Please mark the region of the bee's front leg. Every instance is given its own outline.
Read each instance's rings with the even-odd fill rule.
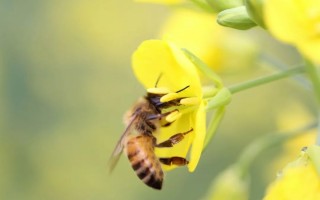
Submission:
[[[174,110],[160,114],[156,114],[150,115],[147,116],[147,120],[153,120],[157,119],[160,120],[165,117],[174,112],[177,112],[178,110],[179,109],[174,109]]]

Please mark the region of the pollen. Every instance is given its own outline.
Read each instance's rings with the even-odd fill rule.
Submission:
[[[169,123],[173,122],[179,118],[181,117],[179,116],[183,115],[177,110],[175,111],[174,111],[171,113],[166,117],[166,121],[171,122]]]
[[[167,94],[172,92],[167,88],[148,88],[147,91],[148,93],[157,94]]]
[[[165,95],[160,98],[160,102],[163,102],[161,103],[166,102],[179,98],[178,97],[180,96],[176,93],[169,93]]]
[[[189,98],[184,98],[180,100],[180,104],[185,105],[195,105],[199,104],[199,98],[197,97],[187,97]]]

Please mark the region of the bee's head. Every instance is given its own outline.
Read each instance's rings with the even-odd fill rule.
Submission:
[[[170,108],[170,107],[182,105],[180,103],[180,100],[183,99],[176,94],[178,93],[172,92],[163,92],[160,90],[161,92],[150,91],[149,88],[147,94],[145,97],[160,113],[162,109]],[[162,88],[152,88],[152,90],[156,89],[160,89]]]
[[[145,97],[160,113],[162,109],[171,108],[169,107],[177,106],[181,105],[179,101],[183,98],[177,93],[179,93],[190,87],[189,85],[177,91],[173,91],[166,87],[158,87],[158,84],[163,74],[161,73],[158,77],[155,84],[154,88],[148,88],[147,90],[147,94]]]

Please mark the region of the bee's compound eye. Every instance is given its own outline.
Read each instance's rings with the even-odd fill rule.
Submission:
[[[160,94],[164,95],[172,92],[167,88],[163,88],[159,87],[161,88],[149,88],[148,87],[147,92],[153,94],[157,94],[162,95]]]

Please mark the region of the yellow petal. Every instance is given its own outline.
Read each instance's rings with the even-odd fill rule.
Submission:
[[[280,0],[282,1],[276,0],[267,0],[265,6],[265,18],[267,26],[271,33],[278,38],[283,41],[291,43],[299,39],[303,38],[306,33],[306,29],[302,23],[306,21],[303,10],[302,11],[303,7],[298,6],[306,0]]]
[[[202,87],[197,69],[194,65],[179,48],[172,43],[168,43],[174,56],[176,61],[179,66],[180,70],[178,71],[177,69],[176,74],[172,73],[172,80],[176,81],[180,81],[188,84],[184,86],[189,86],[184,93],[184,95],[201,97],[202,99]],[[180,87],[179,91],[182,88]],[[170,66],[169,69],[171,69]]]
[[[190,154],[190,161],[188,167],[189,171],[192,172],[194,171],[199,161],[203,148],[204,141],[206,133],[206,128],[205,124],[206,120],[206,114],[204,102],[201,102],[197,111],[195,114],[195,118],[194,121],[195,123],[193,129],[194,127],[194,138],[192,142],[192,146]]]
[[[301,150],[299,157],[295,161],[288,163],[284,169],[281,172],[276,181],[273,182],[268,188],[268,190],[264,200],[274,200],[283,199],[298,200],[302,199],[307,200],[313,200],[320,199],[320,178],[316,168],[318,153],[320,148],[317,146],[312,146],[305,150]]]
[[[172,92],[167,88],[147,88],[147,92],[149,93],[158,94],[167,94]]]
[[[171,44],[169,45],[167,42],[159,40],[149,40],[142,43],[137,50],[133,53],[132,63],[134,72],[139,81],[143,84],[145,88],[151,88],[155,87],[156,82],[159,76],[161,75],[160,79],[157,86],[167,88],[172,91],[177,91],[187,86],[191,86],[178,94],[182,96],[202,96],[202,91],[200,81],[195,67],[186,57],[175,45]]]
[[[221,37],[224,32],[222,28],[217,23],[213,23],[216,19],[216,15],[203,12],[197,12],[193,10],[187,9],[177,9],[170,17],[167,21],[162,30],[159,36],[174,42],[178,45],[191,51],[201,58],[205,62],[210,65],[217,68],[221,61],[221,49],[219,46],[221,39]]]
[[[276,200],[281,199],[300,200],[302,199],[307,200],[315,200],[320,198],[320,184],[319,177],[314,168],[310,163],[306,166],[300,166],[293,168],[288,169],[284,172],[283,176],[269,187],[267,194],[264,200]]]
[[[304,54],[304,55],[315,63],[320,63],[320,35],[319,38],[316,40],[312,40],[304,43],[298,44],[298,48],[300,49],[302,54]]]
[[[265,20],[268,28],[271,33],[277,38],[285,42],[290,43],[296,46],[304,55],[317,63],[320,63],[320,55],[319,51],[320,37],[320,0],[280,0],[282,1],[274,0],[267,0],[264,7],[265,11]]]

